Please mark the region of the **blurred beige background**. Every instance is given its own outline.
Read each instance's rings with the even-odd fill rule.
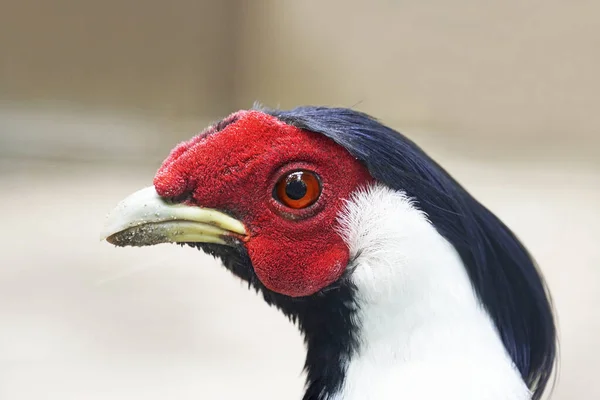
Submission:
[[[155,170],[171,148],[215,120],[257,100],[269,106],[291,107],[304,104],[350,106],[370,113],[417,141],[516,231],[537,258],[553,292],[561,330],[561,372],[553,399],[600,398],[597,374],[600,367],[600,112],[600,23],[600,3],[593,1],[393,1],[174,1],[2,0],[0,4],[0,206],[3,216],[0,232],[0,399],[296,399],[302,391],[303,346],[295,328],[210,259],[194,250],[165,245],[146,249],[116,249],[97,240],[104,216],[123,196],[151,182]]]

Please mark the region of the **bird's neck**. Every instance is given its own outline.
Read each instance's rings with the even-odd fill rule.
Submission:
[[[340,385],[323,397],[307,395],[306,399],[333,399],[337,400],[405,398],[485,399],[529,399],[529,392],[507,353],[492,321],[478,301],[461,260],[455,250],[402,194],[383,187],[375,187],[358,195],[350,202],[341,219],[342,233],[354,257],[346,281],[351,301],[342,301],[328,318],[336,314],[341,321],[346,321],[347,335],[338,341],[312,337],[307,335],[309,357],[307,363],[309,374],[315,360],[331,367],[318,369],[323,376],[312,380],[327,382],[331,373],[341,374]],[[327,320],[316,331],[329,336]],[[322,359],[311,357],[316,352]],[[318,385],[312,391],[318,393]]]

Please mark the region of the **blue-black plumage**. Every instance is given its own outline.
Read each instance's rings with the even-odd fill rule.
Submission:
[[[299,325],[307,346],[305,400],[350,400],[412,398],[539,400],[552,374],[556,355],[556,332],[550,295],[532,257],[513,232],[412,141],[366,114],[343,108],[301,107],[286,111],[259,108],[235,113],[174,149],[155,177],[154,186],[131,195],[110,215],[105,237],[114,244],[143,246],[166,242],[185,243],[220,258],[229,270],[260,292],[268,304],[275,306]]]
[[[534,390],[533,399],[539,399],[551,376],[556,356],[556,331],[550,295],[533,258],[515,235],[503,222],[473,197],[448,173],[411,140],[366,114],[345,108],[299,107],[288,111],[266,110],[271,114],[288,123],[306,130],[323,134],[345,148],[354,156],[366,165],[373,177],[394,189],[406,192],[428,216],[435,227],[457,250],[463,261],[476,292],[495,323],[507,350],[528,386]]]

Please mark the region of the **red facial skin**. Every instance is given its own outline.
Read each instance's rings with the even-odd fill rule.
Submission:
[[[250,234],[245,244],[258,278],[270,290],[293,297],[307,296],[315,293],[337,280],[343,273],[349,260],[349,250],[336,230],[338,214],[353,191],[373,180],[366,168],[343,148],[321,134],[305,131],[286,124],[267,114],[255,110],[238,112],[229,117],[236,120],[219,132],[202,134],[176,147],[162,165],[154,179],[155,188],[160,196],[181,199],[191,205],[218,209],[241,220]],[[307,169],[315,172],[321,177],[322,191],[318,200],[308,208],[298,210],[287,207],[273,198],[273,190],[278,180],[284,175],[297,169]]]

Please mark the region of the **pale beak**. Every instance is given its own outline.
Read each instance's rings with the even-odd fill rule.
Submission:
[[[228,237],[243,239],[247,234],[245,227],[241,222],[217,210],[170,202],[158,195],[153,187],[148,187],[132,194],[119,203],[115,209],[108,214],[101,239],[118,246],[148,246],[163,243],[188,243],[193,242],[227,244],[233,243]]]

